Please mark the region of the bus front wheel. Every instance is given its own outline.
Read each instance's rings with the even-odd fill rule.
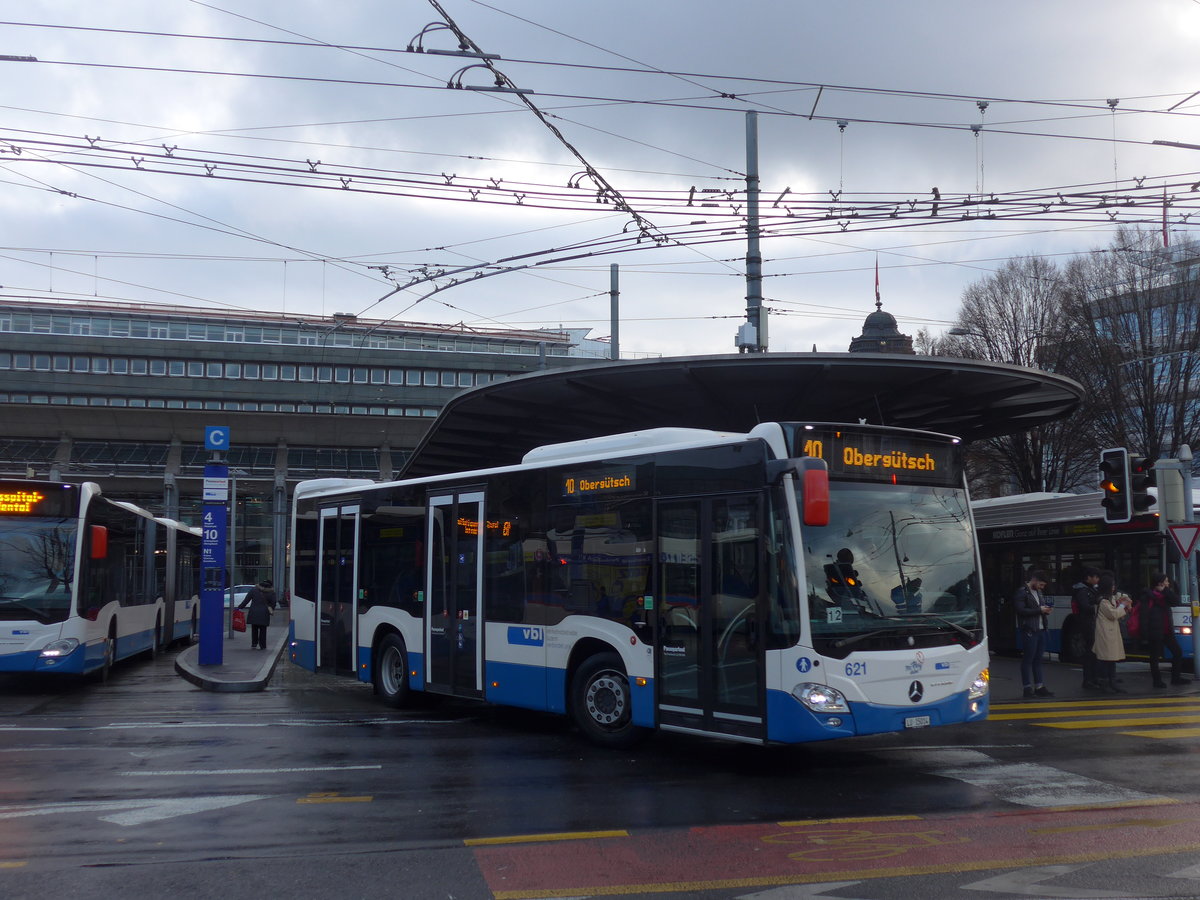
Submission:
[[[620,749],[633,746],[645,737],[646,730],[632,724],[632,700],[628,680],[620,658],[616,653],[606,652],[594,655],[583,662],[572,679],[571,699],[572,713],[577,724],[589,740],[601,746]]]
[[[389,707],[397,708],[406,705],[410,692],[407,674],[407,656],[403,640],[395,634],[387,634],[379,644],[373,675],[374,691]]]

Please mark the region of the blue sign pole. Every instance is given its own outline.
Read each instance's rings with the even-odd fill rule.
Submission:
[[[213,452],[212,462],[205,466],[202,515],[202,538],[200,608],[198,660],[200,665],[222,665],[223,657],[227,522],[228,478],[228,465],[221,461],[220,453],[229,450],[229,428],[224,426],[208,426],[205,432],[205,448]]]

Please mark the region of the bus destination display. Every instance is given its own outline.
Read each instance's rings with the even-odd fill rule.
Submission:
[[[636,490],[636,468],[632,467],[607,468],[603,470],[586,470],[564,475],[561,482],[562,496],[567,497],[589,496],[618,493]]]
[[[32,516],[60,518],[77,514],[79,499],[78,491],[74,486],[55,484],[48,484],[43,487],[31,482],[14,482],[0,481],[0,516]]]
[[[889,433],[880,433],[819,426],[809,429],[798,425],[793,433],[793,451],[796,455],[821,458],[827,463],[831,477],[866,481],[957,486],[961,484],[959,445],[950,441]]]

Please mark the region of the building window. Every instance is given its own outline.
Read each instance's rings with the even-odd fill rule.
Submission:
[[[292,413],[296,412],[295,403],[279,403],[279,411],[285,413]]]
[[[167,373],[167,364],[166,360],[160,359],[153,359],[149,361],[149,371],[152,376],[165,376]]]
[[[370,371],[370,378],[371,384],[383,385],[383,384],[387,383],[387,370],[379,368],[372,368]]]
[[[350,367],[339,366],[335,368],[334,374],[336,383],[349,383],[350,379]]]
[[[10,369],[12,362],[12,354],[8,352],[0,352],[0,369]]]
[[[89,400],[89,405],[94,406],[107,406],[108,404],[107,398],[101,397],[90,397]]]
[[[122,408],[127,406],[127,402],[125,398],[111,398],[109,404],[110,406],[115,407],[122,407]]]
[[[183,409],[183,401],[176,399],[169,399],[166,404],[168,409]]]
[[[297,367],[293,364],[284,364],[279,366],[279,380],[283,381],[292,382],[296,380],[297,372]]]
[[[419,370],[409,369],[406,374],[406,384],[411,386],[420,385],[421,381],[421,373]]]
[[[220,401],[210,400],[203,403],[203,408],[207,410],[219,410],[223,407]]]
[[[185,364],[182,360],[171,360],[168,367],[169,375],[173,377],[184,377],[186,369]]]
[[[322,365],[317,367],[316,371],[317,377],[317,381],[323,383],[328,383],[332,381],[333,373],[331,366]]]
[[[297,411],[301,413],[314,413],[314,405],[306,403],[302,403],[297,405]]]
[[[426,370],[423,374],[423,383],[427,386],[437,386],[439,379],[438,372],[431,370]]]
[[[279,367],[275,364],[263,364],[261,368],[262,370],[262,379],[272,381],[278,380]]]
[[[211,362],[206,364],[206,373],[208,378],[222,378],[223,364],[216,362]]]
[[[72,358],[72,371],[74,372],[87,373],[90,368],[90,361],[88,357],[84,356],[76,356]]]
[[[454,387],[456,384],[456,372],[447,372],[445,371],[441,373],[441,386],[446,387]]]
[[[204,376],[204,364],[199,361],[189,361],[187,364],[187,373],[189,378],[200,378]]]
[[[135,406],[143,407],[147,406],[151,408],[161,409],[166,407],[166,400],[155,398],[148,401],[135,399],[130,401],[130,406]]]
[[[258,380],[260,377],[260,365],[256,363],[246,363],[243,367],[243,378],[251,380]]]
[[[471,387],[473,384],[473,373],[469,372],[458,372],[458,387]]]
[[[241,378],[241,371],[242,367],[240,363],[226,363],[224,366],[224,377],[228,379],[237,379]]]
[[[265,402],[260,404],[261,411],[266,412],[277,412],[277,404],[272,402]]]
[[[91,360],[92,372],[98,374],[105,374],[109,372],[109,359],[106,357],[96,357]]]
[[[364,384],[368,382],[369,370],[363,367],[354,367],[353,372],[353,383],[358,384]]]
[[[299,381],[304,382],[313,382],[315,379],[315,366],[311,365],[300,365],[298,368]]]
[[[57,354],[53,356],[53,371],[60,372],[66,372],[70,371],[70,357],[65,355],[59,355]]]
[[[388,385],[404,385],[404,369],[388,369]]]
[[[124,375],[128,373],[128,360],[124,358],[115,358],[111,360],[111,369],[114,374]]]
[[[48,354],[33,354],[33,369],[36,371],[49,371],[51,358]]]
[[[25,353],[16,353],[14,356],[13,368],[17,370],[26,370],[30,369],[32,362],[32,358],[31,354]]]
[[[223,409],[229,411],[236,411],[240,409],[240,403],[233,401],[225,401],[223,404]]]
[[[146,375],[148,370],[148,362],[146,359],[138,358],[133,358],[130,362],[130,373],[133,375]]]
[[[243,406],[243,411],[247,411],[256,412],[259,408],[259,404],[256,402],[244,402],[242,406]]]
[[[199,410],[204,408],[204,404],[199,400],[187,400],[185,403],[185,409]]]

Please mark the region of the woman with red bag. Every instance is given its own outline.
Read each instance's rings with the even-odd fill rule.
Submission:
[[[251,629],[251,649],[265,649],[266,630],[270,622],[272,612],[277,602],[272,581],[268,579],[262,581],[251,590],[237,609],[249,609],[246,620]]]

